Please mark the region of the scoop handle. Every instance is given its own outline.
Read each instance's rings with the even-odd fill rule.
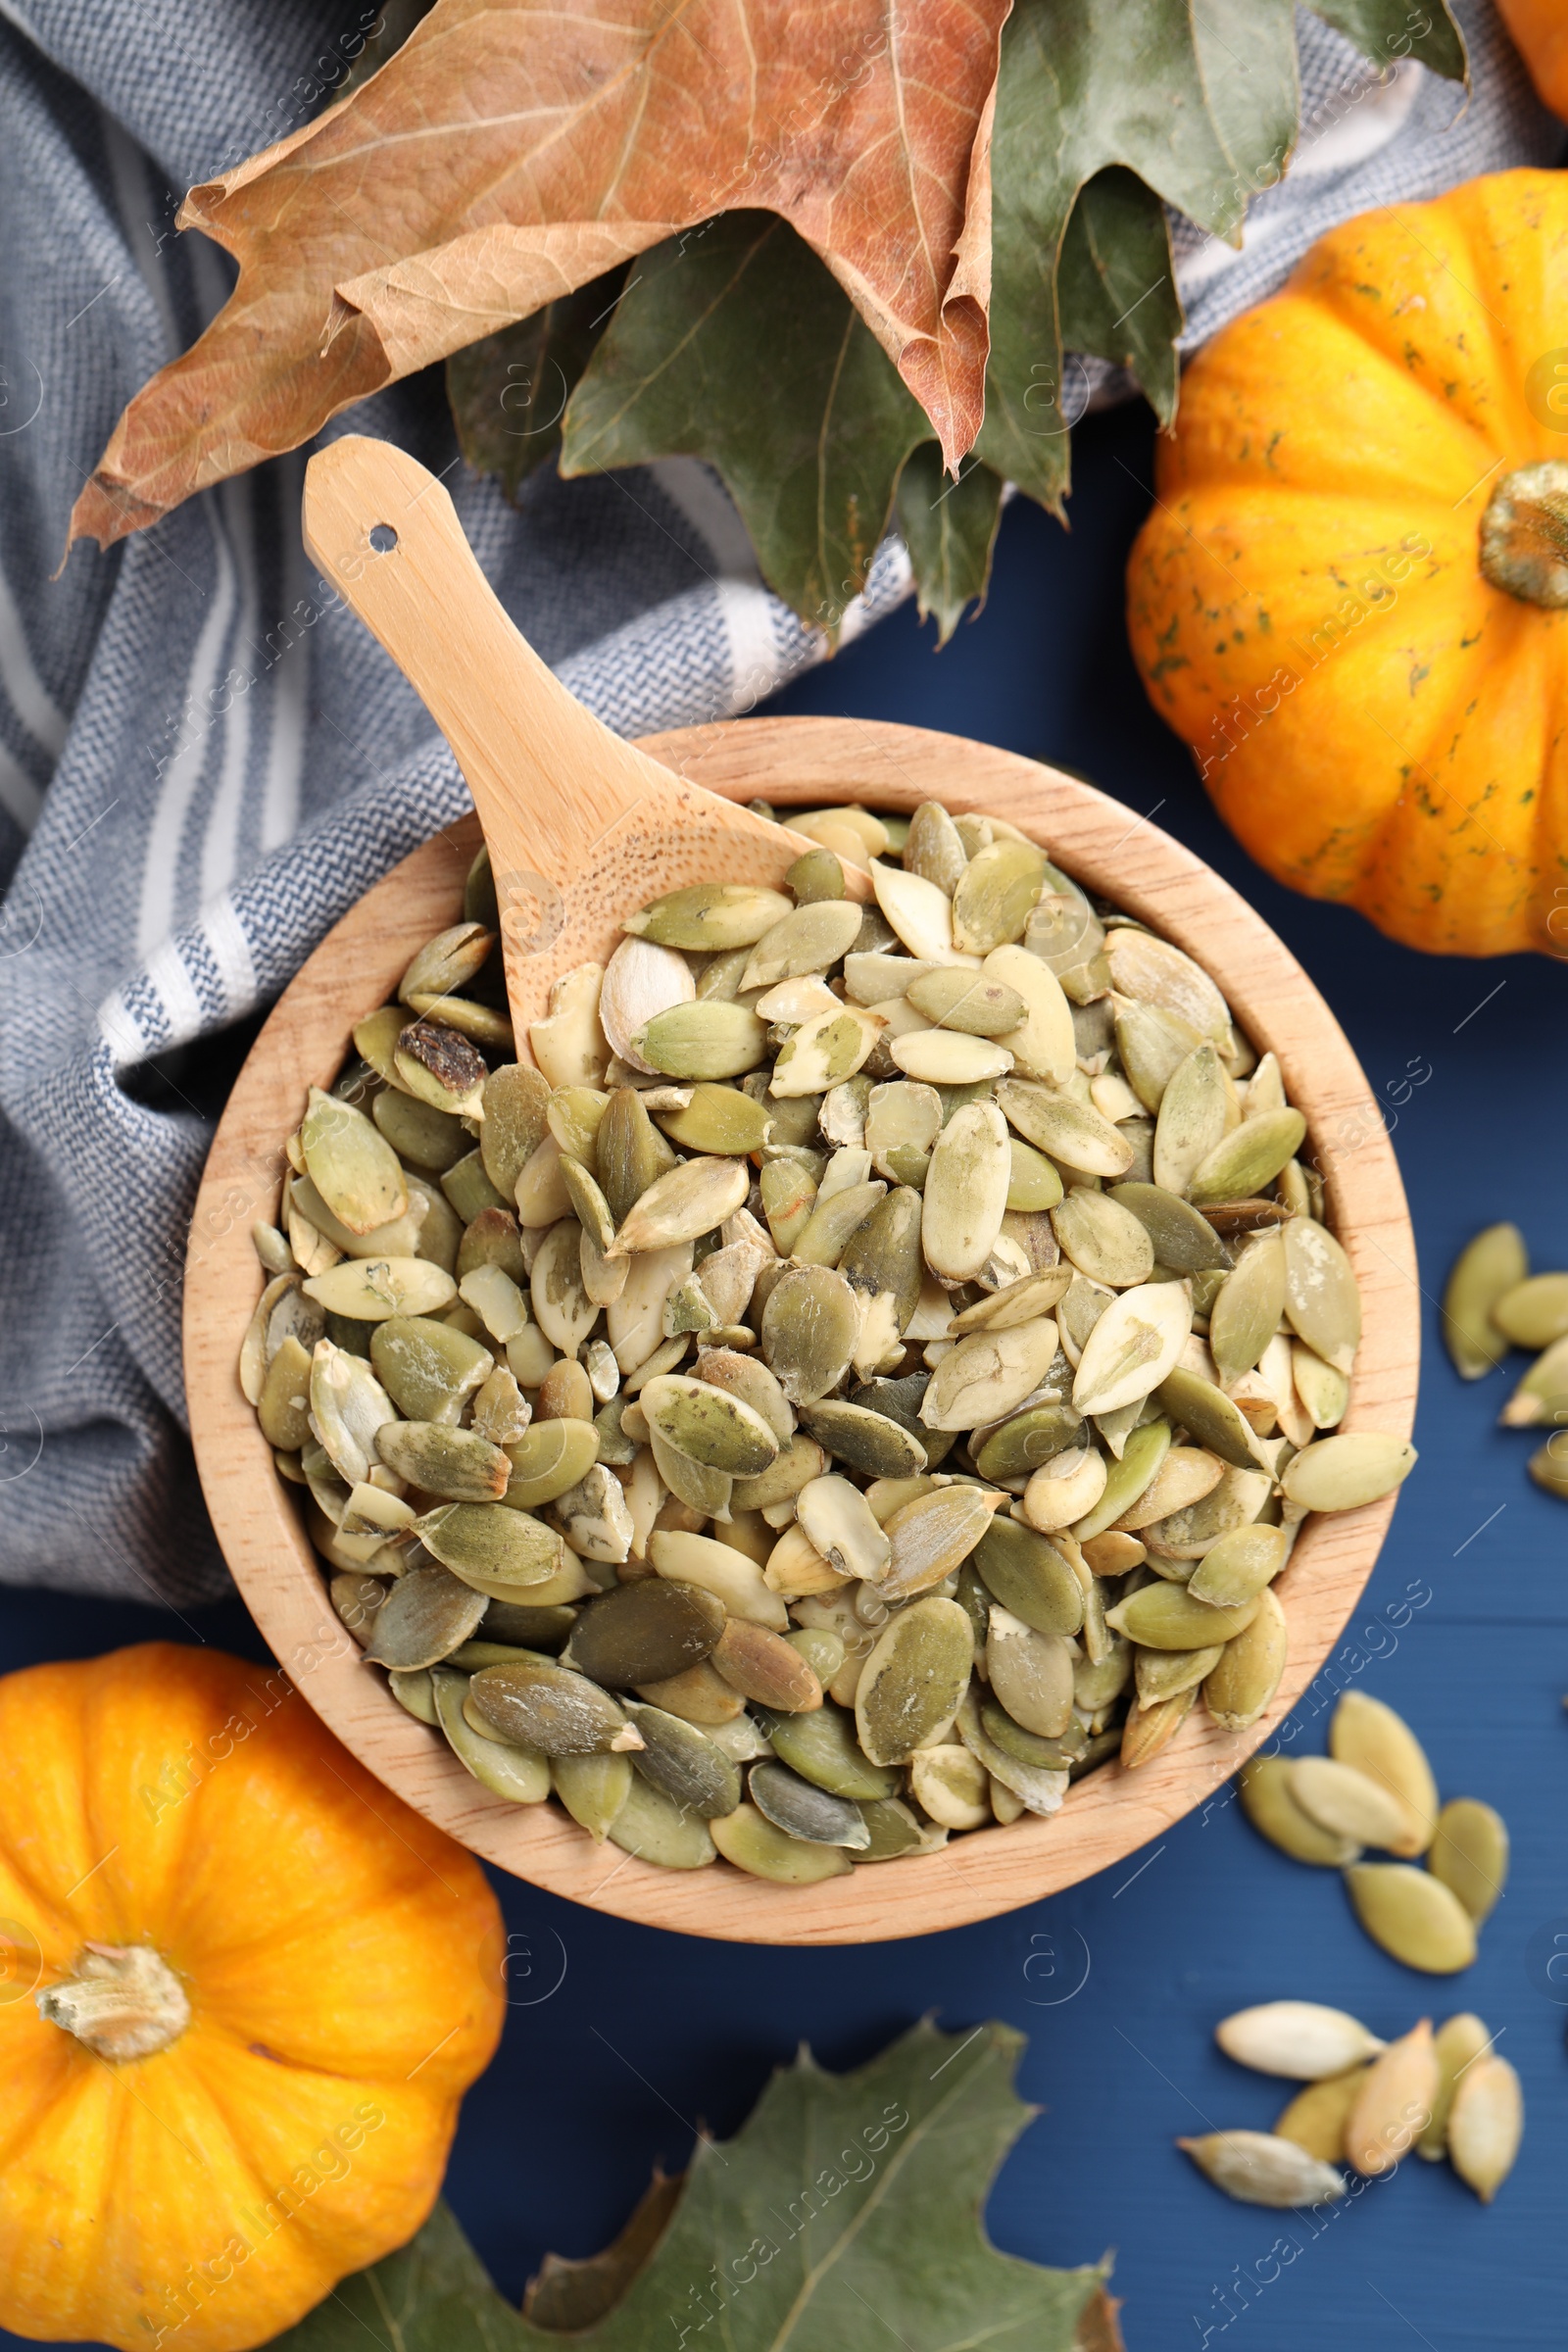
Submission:
[[[303,506],[304,543],[322,575],[367,625],[417,692],[452,748],[474,800],[497,872],[527,868],[560,889],[593,871],[594,845],[634,808],[686,799],[670,772],[608,730],[555,676],[514,624],[484,577],[442,481],[391,442],[348,435],[314,455],[307,467]]]

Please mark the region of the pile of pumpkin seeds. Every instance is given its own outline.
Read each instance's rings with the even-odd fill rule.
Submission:
[[[1536,1358],[1503,1406],[1498,1419],[1502,1427],[1557,1430],[1568,1427],[1568,1271],[1531,1274],[1525,1241],[1517,1226],[1504,1221],[1483,1230],[1467,1245],[1452,1268],[1443,1301],[1443,1329],[1447,1351],[1462,1379],[1477,1380],[1492,1372],[1514,1348],[1535,1351]],[[1568,1438],[1548,1437],[1528,1461],[1529,1475],[1546,1492],[1568,1499]]]
[[[1502,1894],[1509,1863],[1509,1837],[1500,1815],[1480,1799],[1461,1797],[1441,1802],[1432,1768],[1418,1740],[1396,1710],[1364,1693],[1347,1690],[1335,1708],[1327,1756],[1261,1755],[1250,1758],[1238,1777],[1242,1806],[1254,1827],[1278,1848],[1302,1863],[1342,1870],[1355,1914],[1375,1943],[1406,1966],[1432,1974],[1453,1974],[1475,1961],[1479,1931]],[[1366,1847],[1399,1857],[1392,1862],[1364,1862]]]
[[[1216,2028],[1216,2039],[1227,2056],[1255,2071],[1304,2083],[1267,2133],[1245,2130],[1216,2132],[1176,2142],[1211,2180],[1237,2200],[1278,2207],[1308,2207],[1346,2194],[1343,2162],[1367,2179],[1391,2173],[1411,2147],[1426,2161],[1447,2160],[1483,2202],[1490,2202],[1515,2162],[1523,2129],[1522,2090],[1516,2071],[1493,2046],[1494,2038],[1472,2012],[1451,2017],[1435,2033],[1428,2019],[1387,2044],[1346,2012],[1304,2001],[1281,2000],[1236,2013]]]
[[[1390,1492],[1415,1458],[1396,1439],[1339,1431],[1359,1338],[1359,1301],[1272,1054],[1255,1054],[1206,972],[1163,938],[1089,896],[1009,823],[925,805],[906,821],[849,808],[790,821],[821,844],[790,865],[783,890],[721,883],[680,889],[631,916],[611,958],[561,977],[519,1061],[508,1021],[488,863],[475,863],[462,921],[422,947],[330,1093],[313,1090],[288,1152],[281,1220],[255,1235],[270,1280],[244,1342],[240,1377],[331,1576],[331,1600],[406,1708],[439,1731],[485,1788],[523,1805],[554,1795],[589,1834],[677,1869],[724,1859],[766,1879],[804,1884],[1060,1807],[1072,1781],[1110,1759],[1138,1767],[1167,1744],[1200,1694],[1220,1725],[1243,1730],[1268,1706],[1286,1661],[1287,1616],[1273,1589],[1307,1511],[1356,1508]]]

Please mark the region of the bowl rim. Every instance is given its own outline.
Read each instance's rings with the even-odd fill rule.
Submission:
[[[271,1214],[304,1087],[335,1076],[352,1023],[386,1001],[415,948],[452,918],[480,831],[469,816],[404,858],[329,931],[281,996],[247,1055],[215,1135],[191,1218],[184,1297],[185,1376],[193,1449],[214,1527],[240,1592],[281,1665],[321,1718],[386,1787],[484,1859],[549,1891],[635,1922],[726,1940],[837,1944],[923,1935],[991,1917],[1052,1894],[1132,1854],[1217,1789],[1272,1733],[1324,1664],[1374,1566],[1396,1498],[1307,1523],[1279,1584],[1293,1637],[1280,1690],[1247,1733],[1225,1734],[1198,1708],[1160,1755],[1131,1774],[1113,1761],[1074,1787],[1059,1815],[968,1834],[935,1854],[880,1864],[803,1888],[752,1879],[722,1860],[690,1878],[595,1843],[556,1806],[514,1807],[482,1790],[434,1734],[402,1709],[332,1614],[314,1551],[236,1379],[237,1348],[263,1283],[249,1225]],[[1039,838],[1065,869],[1194,955],[1213,976],[1253,1044],[1278,1053],[1291,1100],[1305,1113],[1334,1222],[1362,1287],[1363,1333],[1345,1425],[1410,1435],[1419,1364],[1419,1298],[1413,1236],[1395,1154],[1370,1088],[1332,1011],[1283,942],[1229,884],[1147,818],[1063,771],[972,740],[901,724],[809,717],[721,720],[643,738],[641,747],[693,782],[732,799],[765,798],[779,808],[858,800],[903,810],[936,798],[957,812],[987,808]]]

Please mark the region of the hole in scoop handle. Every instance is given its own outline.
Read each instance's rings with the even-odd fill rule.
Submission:
[[[347,435],[312,457],[307,469],[302,517],[306,548],[323,575],[381,644],[419,695],[451,746],[472,793],[497,869],[521,868],[561,886],[581,873],[593,844],[632,807],[677,790],[671,774],[607,730],[557,679],[514,625],[479,567],[444,484],[407,453],[380,439]]]

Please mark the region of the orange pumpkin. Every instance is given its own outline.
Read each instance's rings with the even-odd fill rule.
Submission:
[[[1515,44],[1527,64],[1540,97],[1556,113],[1568,119],[1568,15],[1561,0],[1497,0],[1498,11]]]
[[[1129,565],[1129,627],[1151,699],[1194,749],[1208,791],[1245,847],[1278,878],[1314,896],[1351,903],[1391,935],[1422,949],[1477,956],[1568,946],[1568,176],[1522,170],[1476,180],[1427,204],[1368,214],[1323,238],[1283,290],[1218,334],[1187,370],[1177,434],[1159,448],[1156,502]]]
[[[403,2243],[426,2217],[439,2187],[462,2093],[493,2053],[504,2008],[499,1909],[474,1860],[382,1788],[332,1738],[282,1675],[209,1651],[153,1642],[90,1662],[36,1667],[0,1681],[0,2324],[34,2337],[226,2352],[264,2342],[315,2305],[340,2278]]]

